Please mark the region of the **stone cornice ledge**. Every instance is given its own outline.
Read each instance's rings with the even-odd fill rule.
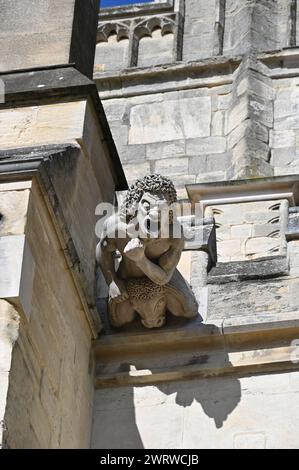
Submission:
[[[95,343],[95,352],[97,363],[96,388],[111,386],[151,384],[162,382],[190,379],[195,377],[202,378],[232,374],[242,375],[299,369],[299,363],[294,360],[294,347],[291,342],[299,337],[299,312],[291,312],[282,314],[259,313],[257,317],[235,317],[213,324],[203,324],[183,330],[166,330],[152,333],[140,334],[119,334],[104,336]]]
[[[208,87],[225,85],[233,82],[233,74],[240,64],[242,60],[242,56],[238,56],[233,58],[225,57],[215,57],[198,61],[183,62],[179,62],[157,66],[140,68],[136,67],[122,70],[116,73],[95,73],[94,78],[100,94],[101,99],[110,99],[116,97],[134,96],[141,94],[157,93],[161,91],[166,91],[196,88],[201,87]]]
[[[0,78],[3,82],[5,86],[5,102],[0,104],[0,109],[7,109],[31,106],[40,106],[44,104],[48,104],[60,102],[75,101],[82,99],[89,99],[96,114],[96,118],[101,127],[103,134],[109,153],[109,157],[113,166],[118,179],[118,190],[127,189],[127,183],[111,131],[96,88],[95,83],[79,72],[71,64],[38,69],[24,70],[13,72],[0,73]]]
[[[258,201],[262,200],[283,199],[289,200],[291,206],[299,205],[299,175],[287,175],[264,178],[257,178],[245,180],[235,180],[206,183],[202,183],[186,185],[186,190],[191,201],[195,203],[201,203],[205,208],[207,205],[224,204]]]

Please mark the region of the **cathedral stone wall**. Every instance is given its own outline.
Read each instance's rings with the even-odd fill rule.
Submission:
[[[296,433],[296,424],[298,417],[297,397],[299,389],[298,372],[274,375],[264,375],[241,378],[236,377],[220,378],[212,378],[172,383],[162,383],[157,386],[131,387],[124,387],[120,389],[104,389],[97,392],[95,402],[95,420],[92,447],[99,449],[217,449],[229,448],[233,449],[298,448],[298,439]]]
[[[162,332],[126,331],[122,333],[109,330],[98,343],[93,444],[95,448],[125,447],[198,448],[212,447],[257,448],[299,447],[299,442],[292,430],[296,421],[295,414],[286,409],[286,401],[295,410],[297,372],[288,373],[289,368],[296,368],[291,342],[298,339],[298,204],[299,159],[298,146],[298,4],[292,0],[234,1],[177,0],[156,2],[141,6],[101,10],[99,18],[97,51],[94,76],[127,178],[130,183],[144,174],[158,172],[174,180],[180,199],[200,203],[205,217],[214,217],[216,229],[217,262],[207,274],[207,253],[200,248],[186,244],[180,270],[190,282],[199,302],[199,317],[188,326],[170,323]],[[114,37],[114,49],[126,47],[126,59],[109,65],[109,57],[104,51]],[[170,349],[166,360],[160,350],[153,351],[153,344]],[[186,353],[194,339],[194,352]],[[241,354],[235,363],[234,354]],[[167,54],[165,37],[169,42]]]
[[[91,334],[81,302],[68,267],[61,253],[62,249],[38,185],[34,183],[31,188],[26,215],[26,223],[25,234],[31,259],[32,273],[27,269],[22,289],[27,291],[27,303],[24,310],[19,306],[10,320],[10,334],[13,334],[13,325],[17,320],[19,324],[15,330],[7,396],[7,404],[4,419],[4,447],[13,448],[85,448],[89,446],[93,391],[93,369],[90,355],[91,341]],[[3,212],[8,215],[2,206]],[[29,280],[32,276],[31,286]]]

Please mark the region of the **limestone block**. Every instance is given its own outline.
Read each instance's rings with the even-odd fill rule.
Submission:
[[[121,162],[125,164],[130,163],[136,163],[136,162],[140,163],[145,162],[146,159],[147,149],[145,145],[129,145],[125,144],[123,145],[118,142],[118,135],[114,136],[114,137],[117,149]],[[157,154],[156,152],[155,158],[157,158]]]
[[[252,236],[255,237],[267,237],[276,233],[277,233],[279,237],[280,233],[280,224],[278,223],[267,223],[265,224],[252,224]]]
[[[252,225],[250,224],[244,224],[242,225],[235,225],[231,227],[231,238],[234,239],[243,239],[248,238],[251,236],[252,232]]]
[[[274,129],[280,131],[292,129],[299,129],[299,120],[298,116],[294,115],[295,116],[290,116],[283,118],[274,120]]]
[[[134,165],[133,163],[127,164],[124,165],[124,171],[129,184],[131,184],[142,175],[151,173],[150,172],[150,164],[149,162],[145,162],[137,165],[136,162]]]
[[[212,173],[218,171],[226,171],[229,165],[231,157],[229,153],[224,153],[222,154],[214,154],[206,155],[206,170],[208,173]]]
[[[80,102],[60,103],[56,104],[44,105],[37,107],[28,107],[5,110],[5,109],[0,110],[0,145],[2,149],[31,146],[39,144],[68,142],[82,137],[83,124],[86,106],[85,100]]]
[[[263,281],[270,276],[275,277],[280,277],[289,275],[289,264],[286,256],[271,256],[269,257],[263,256],[259,258],[251,258],[242,254],[236,256],[236,259],[227,259],[223,260],[213,267],[209,273],[207,281],[208,285],[223,285],[225,284],[248,281],[252,282],[255,289],[257,280]],[[284,306],[286,308],[291,308],[289,301],[287,301]],[[231,312],[225,311],[225,315],[235,315]],[[225,300],[229,301],[231,298],[231,293]],[[239,290],[239,284],[235,284],[235,288]],[[251,311],[250,315],[255,315],[255,311]],[[273,310],[274,304],[268,308]],[[225,306],[223,306],[223,313],[224,315]],[[214,314],[211,310],[210,314],[213,316]],[[211,303],[215,302],[211,298]],[[281,291],[286,292],[284,288]],[[211,289],[214,293],[214,288]],[[247,296],[245,301],[248,301]],[[252,320],[252,319],[251,317],[249,324]],[[279,300],[281,297],[277,297]]]
[[[1,0],[0,7],[2,28],[0,36],[0,47],[7,52],[1,57],[0,71],[21,69],[71,63],[76,63],[76,67],[91,78],[92,73],[97,26],[98,6],[97,0],[92,0],[88,2],[76,2],[72,0],[66,0],[62,3],[58,0],[15,0],[13,4],[5,0]],[[14,35],[15,30],[18,34]]]
[[[174,39],[174,33],[167,34],[163,36],[161,34],[161,30],[158,29],[152,32],[152,36],[145,36],[141,38],[139,43],[138,58],[138,66],[142,67],[155,65],[162,64],[166,64],[171,63],[177,59],[173,57]]]
[[[294,147],[296,146],[296,137],[295,132],[294,130],[290,130],[278,131],[272,130],[274,131],[270,131],[270,147],[277,149],[277,148]]]
[[[219,171],[217,172],[202,174],[200,174],[196,176],[196,183],[202,183],[214,181],[214,182],[218,181],[222,181],[225,180],[226,176],[226,172],[223,171]]]
[[[241,99],[235,103],[228,115],[227,125],[226,128],[225,133],[228,134],[233,130],[243,121],[248,117],[248,103],[247,99]]]
[[[186,138],[204,137],[210,135],[211,105],[211,100],[208,96],[203,98],[186,99],[179,101],[166,101],[162,103],[154,104],[148,104],[135,106],[131,109],[130,120],[129,144],[143,144],[166,141],[179,140]]]
[[[189,159],[189,170],[188,170],[190,174],[195,174],[206,173],[207,171],[207,159],[206,155],[197,155],[199,156],[191,157]]]
[[[217,223],[216,233],[218,242],[225,240],[229,240],[232,238],[231,233],[231,229],[234,227],[226,226],[222,226],[218,224]]]
[[[26,235],[35,263],[35,275],[33,279],[30,322],[26,323],[21,315],[20,335],[15,346],[12,367],[10,371],[10,384],[5,417],[8,431],[6,437],[7,445],[12,448],[85,448],[89,446],[93,385],[92,365],[89,363],[92,334],[76,284],[65,259],[65,252],[53,223],[37,185],[33,183],[26,228]],[[81,231],[90,226],[88,215],[84,222],[80,216]],[[89,238],[84,235],[85,241],[84,248],[88,247],[85,240],[92,238],[89,230]],[[25,269],[27,282],[30,270]],[[77,241],[81,235],[76,227]],[[82,163],[86,168],[87,160],[83,159]],[[73,191],[79,190],[76,182],[77,189],[66,187]]]
[[[212,136],[223,136],[224,134],[224,122],[225,116],[223,112],[221,111],[216,111],[212,116]]]
[[[270,255],[276,254],[280,252],[280,246],[281,244],[280,239],[272,239],[268,237],[255,237],[250,239],[245,242],[245,246],[244,248],[246,256],[248,256],[253,259],[255,257]]]
[[[97,44],[95,57],[94,72],[102,72],[115,71],[127,68],[128,66],[129,45],[129,41],[127,38],[117,41],[116,34],[111,34],[108,39],[108,42],[101,42]]]
[[[241,241],[238,239],[233,239],[229,240],[226,240],[222,241],[217,244],[217,252],[220,260],[226,259],[230,259],[231,257],[235,257],[240,255],[241,249]]]
[[[271,222],[276,222],[277,217],[279,221],[279,216],[275,216],[277,215],[268,211],[261,211],[257,213],[254,212],[250,210],[250,211],[244,213],[244,220],[246,223],[267,224]]]
[[[7,395],[9,383],[9,373],[11,369],[12,351],[14,344],[18,336],[19,324],[19,317],[14,307],[4,300],[0,300],[0,424],[0,449],[2,448],[3,426],[5,413],[7,402]]]
[[[199,174],[200,173],[206,173],[210,174],[218,171],[225,171],[227,168],[230,160],[230,156],[225,153],[221,154],[203,155],[198,155],[195,157],[189,157],[189,173]]]
[[[246,120],[240,123],[228,136],[228,148],[231,149],[235,147],[240,141],[246,137],[252,141],[257,140],[262,142],[268,144],[269,138],[269,134],[268,130],[264,125],[259,122],[250,120]]]
[[[276,148],[272,149],[271,154],[271,162],[274,167],[278,167],[281,168],[285,166],[286,167],[288,166],[296,160],[296,148],[294,147],[287,147],[283,148]]]
[[[202,0],[189,0],[186,2],[185,23],[185,32],[183,54],[184,61],[195,60],[200,58],[212,56],[214,52],[215,40],[215,34],[214,30],[216,21],[217,9],[215,0],[213,0],[208,4]]]
[[[186,153],[191,156],[194,155],[200,155],[211,154],[226,153],[226,139],[223,137],[218,137],[214,136],[216,137],[212,137],[193,139],[188,139],[186,142]]]
[[[297,106],[298,94],[296,93],[295,95],[291,92],[290,96],[286,99],[279,99],[279,98],[274,101],[274,119],[277,120],[283,119],[287,118],[291,116],[296,116],[296,110]]]
[[[153,160],[174,157],[185,155],[185,140],[178,140],[172,142],[148,144],[146,146],[146,160]],[[134,148],[136,146],[130,146],[130,149]]]
[[[0,236],[7,235],[20,235],[24,233],[26,223],[26,219],[29,197],[30,192],[28,188],[20,191],[0,191],[0,212],[1,216],[0,227]]]
[[[112,121],[121,121],[123,118],[127,105],[127,100],[123,98],[119,99],[103,100],[102,102],[107,118],[111,124]]]
[[[287,175],[291,175],[298,174],[299,170],[299,159],[296,159],[291,165],[280,167],[275,167],[274,170],[274,175],[276,176]]]
[[[217,97],[217,109],[220,110],[226,110],[230,108],[232,98],[231,93],[228,92],[227,94],[221,94],[218,96]],[[229,91],[228,89],[227,91]]]
[[[159,160],[158,159],[155,163],[155,172],[158,173],[171,175],[174,174],[188,174],[189,161],[188,157],[182,157],[178,158],[171,158]]]

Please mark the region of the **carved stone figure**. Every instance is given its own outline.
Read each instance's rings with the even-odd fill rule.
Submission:
[[[170,207],[178,198],[173,184],[169,179],[156,174],[145,177],[136,181],[128,191],[125,201],[119,212],[108,219],[105,223],[100,241],[97,247],[97,258],[109,287],[109,312],[112,325],[118,327],[130,322],[139,314],[143,325],[148,328],[158,328],[165,324],[167,311],[176,316],[191,318],[196,317],[198,310],[198,305],[190,287],[176,268],[181,256],[184,244],[181,227]]]

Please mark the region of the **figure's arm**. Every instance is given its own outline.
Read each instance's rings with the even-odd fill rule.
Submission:
[[[124,251],[128,257],[134,261],[138,267],[142,270],[144,274],[156,284],[160,285],[164,285],[168,283],[172,277],[175,269],[179,261],[183,247],[184,242],[180,239],[174,239],[172,244],[168,251],[160,257],[158,264],[154,263],[145,256],[143,243],[138,239],[133,239],[127,246]]]
[[[105,226],[103,232],[101,239],[96,248],[96,259],[100,266],[107,284],[109,287],[109,295],[110,299],[115,299],[118,303],[128,299],[128,294],[124,282],[118,278],[117,273],[115,269],[114,254],[116,248],[114,240],[108,238]]]

